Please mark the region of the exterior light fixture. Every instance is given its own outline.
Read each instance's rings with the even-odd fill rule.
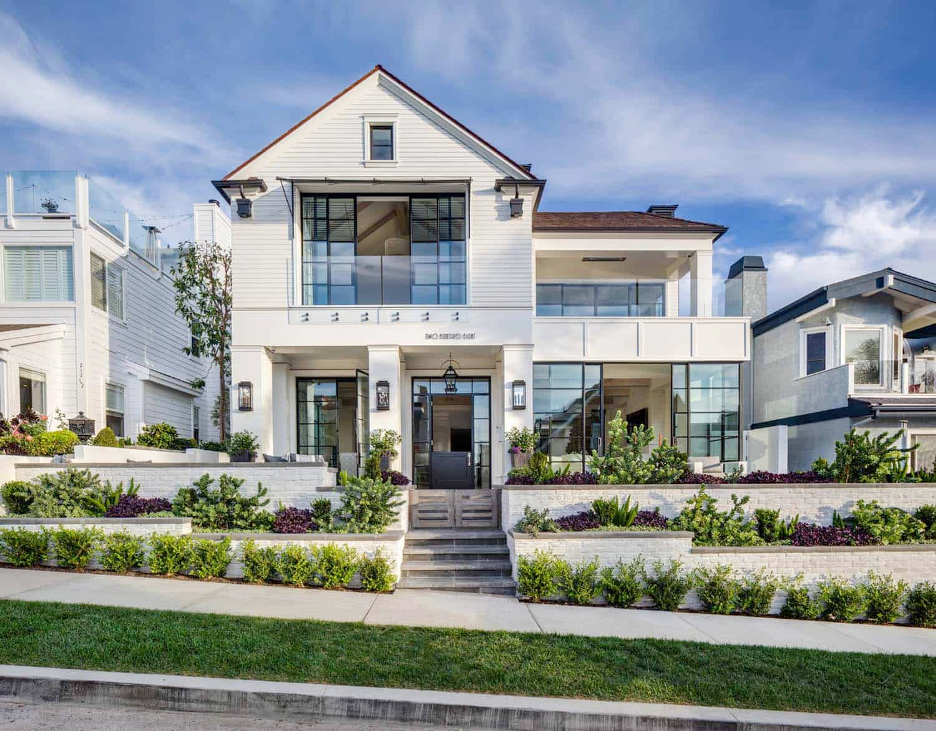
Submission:
[[[246,381],[238,382],[238,407],[239,411],[253,411],[253,387],[252,382]]]
[[[237,213],[240,218],[252,218],[252,200],[245,198],[238,198],[236,201],[236,207]]]
[[[379,411],[390,411],[390,386],[389,382],[385,380],[376,382],[376,409]]]
[[[444,390],[446,394],[454,394],[457,390],[457,381],[458,375],[454,367],[458,362],[453,359],[450,351],[449,358],[442,364],[448,366],[443,373],[443,377],[445,384],[445,388]]]
[[[523,199],[519,197],[519,187],[515,186],[515,197],[511,199],[509,203],[510,207],[510,218],[518,218],[522,217],[523,211]]]
[[[80,440],[83,444],[95,436],[95,421],[85,416],[81,410],[76,417],[69,418],[68,423],[68,429],[77,435]]]
[[[526,383],[522,380],[514,380],[512,384],[512,408],[515,410],[526,410]]]

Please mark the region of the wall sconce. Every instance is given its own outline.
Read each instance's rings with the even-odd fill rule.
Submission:
[[[253,395],[252,382],[246,381],[238,382],[238,407],[239,411],[253,411]]]
[[[237,215],[244,219],[249,219],[253,214],[253,202],[248,198],[237,198]]]
[[[522,217],[523,211],[523,199],[519,197],[519,186],[515,186],[515,197],[511,199],[509,203],[510,209],[510,218],[517,218]]]
[[[526,383],[522,380],[515,380],[512,384],[512,406],[514,410],[522,410],[526,409]]]
[[[390,411],[390,385],[388,381],[383,380],[376,383],[376,409],[379,411]]]

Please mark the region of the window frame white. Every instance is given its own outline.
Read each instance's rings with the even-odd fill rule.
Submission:
[[[875,383],[855,383],[855,388],[871,388],[878,387],[883,388],[885,383],[887,359],[885,357],[887,352],[890,347],[887,341],[888,329],[887,325],[865,324],[849,324],[841,326],[840,351],[840,361],[843,366],[847,363],[847,332],[852,331],[877,331],[880,337],[879,342],[879,381]]]
[[[22,388],[20,381],[25,378],[33,382],[42,383],[42,404],[40,410],[33,406],[30,407],[41,415],[47,414],[48,402],[48,385],[49,383],[48,374],[28,366],[19,366],[17,374],[18,378],[17,383],[17,397],[19,400],[19,412],[22,412],[24,408],[18,390]]]
[[[919,435],[928,436],[936,436],[936,429],[916,428],[910,428],[908,431],[907,438],[909,442],[909,446],[915,444],[915,437]],[[915,450],[911,453],[910,462],[911,469],[916,471],[921,468],[917,465],[916,456],[917,451]],[[929,466],[924,466],[924,469],[929,470],[934,466],[931,465]]]
[[[77,301],[77,287],[75,267],[75,246],[71,243],[58,244],[36,243],[25,243],[7,244],[0,246],[0,301],[3,305],[17,307],[74,305]],[[36,249],[41,250],[45,249],[68,250],[71,258],[71,298],[66,300],[26,299],[10,300],[7,284],[6,260],[7,250],[19,250]]]
[[[122,428],[119,433],[114,429],[116,437],[126,437],[126,390],[125,385],[114,381],[104,381],[103,398],[105,426],[110,426],[108,423],[108,417],[120,418]],[[119,391],[121,399],[121,409],[112,408],[108,403],[108,388],[112,388]]]
[[[91,271],[91,257],[96,258],[104,263],[104,308],[97,307],[92,298],[92,308],[114,320],[122,324],[126,324],[127,316],[127,268],[118,264],[114,261],[110,261],[105,257],[92,250],[89,257],[89,271]],[[114,304],[111,297],[110,280],[112,271],[118,273],[120,278],[120,301],[121,311],[118,315],[114,311]]]
[[[799,364],[799,374],[800,378],[813,374],[807,374],[808,336],[821,333],[825,335],[825,353],[824,357],[825,361],[823,369],[815,373],[821,373],[832,368],[832,357],[833,353],[831,331],[831,327],[824,325],[815,327],[803,328],[800,331],[800,342],[799,349],[800,353]]]
[[[396,166],[399,162],[399,131],[397,115],[393,114],[385,115],[362,115],[363,161],[365,166]],[[392,151],[392,156],[390,160],[375,160],[371,158],[371,127],[391,127]]]

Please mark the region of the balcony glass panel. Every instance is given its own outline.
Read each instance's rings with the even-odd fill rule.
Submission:
[[[661,317],[666,314],[665,299],[665,284],[659,280],[587,283],[543,283],[536,286],[537,297],[536,312],[538,316],[588,317]]]
[[[14,171],[10,173],[13,179],[14,214],[32,214],[65,213],[72,214],[76,213],[75,198],[77,171]]]

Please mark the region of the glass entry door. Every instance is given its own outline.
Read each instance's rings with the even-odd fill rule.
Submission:
[[[361,451],[365,446],[361,439],[362,434],[366,436],[366,408],[361,415],[360,377],[341,378],[297,378],[297,452],[301,454],[320,455],[330,466],[344,470],[351,474],[357,474]]]

